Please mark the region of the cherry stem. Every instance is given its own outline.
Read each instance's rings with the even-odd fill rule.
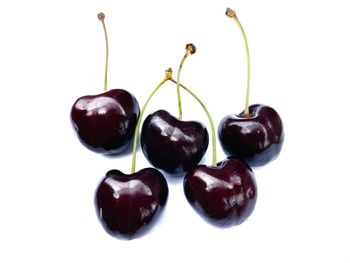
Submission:
[[[180,83],[171,78],[170,80],[176,84],[178,88],[180,86],[196,99],[199,104],[201,105],[207,116],[210,123],[212,136],[212,166],[216,166],[217,164],[216,137],[215,128],[213,120],[209,112],[204,104],[199,98],[199,97],[194,94],[191,90]]]
[[[105,36],[106,50],[105,68],[104,86],[104,91],[107,91],[107,80],[108,68],[108,64],[109,50],[108,37],[105,23],[104,21],[105,17],[104,13],[100,12],[98,15],[98,19],[102,22],[103,27]]]
[[[179,118],[181,121],[182,117],[182,107],[180,91],[180,85],[179,87],[180,80],[180,76],[183,65],[185,61],[190,54],[194,54],[196,51],[196,47],[193,45],[195,44],[187,44],[186,47],[186,52],[179,66],[177,74],[177,83],[176,81],[177,88],[178,106],[179,114]]]
[[[172,70],[170,67],[165,73],[165,77],[152,92],[147,99],[141,110],[138,120],[135,130],[133,144],[133,152],[132,157],[131,172],[132,174],[135,173],[136,163],[136,154],[138,142],[138,137],[139,131],[141,124],[142,119],[147,106],[149,102],[154,95],[163,85],[166,82],[172,78]]]
[[[248,43],[246,35],[244,30],[239,20],[238,19],[235,11],[229,8],[227,8],[226,12],[226,16],[233,19],[235,21],[239,28],[243,37],[245,45],[246,50],[247,66],[247,80],[246,97],[244,113],[244,116],[249,117],[249,104],[250,84],[250,56]]]

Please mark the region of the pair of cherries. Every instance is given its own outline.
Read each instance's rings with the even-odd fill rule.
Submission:
[[[165,78],[150,95],[141,111],[135,97],[127,91],[119,89],[110,90],[98,95],[81,97],[74,104],[71,111],[71,121],[80,141],[90,150],[107,155],[115,155],[126,149],[133,139],[133,153],[131,175],[125,174],[118,170],[110,170],[100,183],[95,194],[95,207],[100,221],[108,233],[119,238],[130,239],[140,236],[150,228],[165,206],[168,196],[168,186],[165,178],[161,172],[154,168],[148,168],[135,172],[137,141],[143,115],[151,98],[163,84],[169,80],[177,84],[179,108],[179,118],[176,118],[164,110],[157,111],[147,117],[143,123],[141,134],[141,145],[144,154],[152,165],[171,174],[186,174],[184,180],[184,191],[187,199],[193,208],[208,221],[216,225],[225,227],[240,224],[252,213],[257,199],[257,188],[253,172],[250,166],[263,166],[277,157],[281,149],[284,137],[282,121],[275,110],[265,105],[249,105],[250,62],[248,45],[244,31],[234,12],[228,8],[226,14],[235,21],[240,28],[245,41],[248,61],[248,70],[246,108],[241,114],[225,116],[219,126],[219,139],[224,150],[230,157],[220,163],[216,162],[215,130],[211,116],[205,106],[195,94],[180,83],[180,73],[185,59],[196,51],[193,44],[186,45],[186,53],[180,65],[176,81],[172,78],[171,69],[167,70]],[[187,91],[201,104],[210,120],[213,146],[213,161],[212,166],[198,165],[207,150],[209,139],[208,131],[204,125],[195,121],[182,121],[182,110],[180,92],[180,87]],[[107,89],[108,45],[107,33],[104,21],[105,17],[101,12],[98,16],[103,25],[106,41],[105,91]]]

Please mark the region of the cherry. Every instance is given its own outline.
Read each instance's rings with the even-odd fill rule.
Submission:
[[[284,138],[282,121],[276,111],[273,108],[260,104],[249,106],[250,117],[245,117],[243,112],[238,115],[230,115],[225,117],[221,122],[219,126],[219,137],[224,150],[229,154],[243,159],[253,166],[261,166],[271,161],[277,157],[281,150]]]
[[[250,216],[254,209],[257,197],[257,187],[255,181],[253,172],[249,166],[239,159],[227,159],[215,166],[208,167],[204,165],[200,165],[194,168],[187,173],[184,179],[184,190],[186,198],[192,207],[205,219],[212,224],[222,227],[227,227],[240,224]]]
[[[207,150],[208,144],[208,132],[204,125],[198,122],[190,121],[181,121],[174,117],[164,110],[159,110],[147,117],[143,124],[141,135],[141,141],[142,149],[146,157],[153,166],[161,169],[169,173],[176,174],[183,173],[198,164]]]
[[[160,110],[148,116],[143,124],[141,135],[141,141],[142,149],[146,157],[153,166],[163,170],[171,174],[178,174],[182,175],[190,169],[200,162],[206,151],[208,146],[208,132],[204,125],[195,121],[182,121],[182,111],[179,80],[182,67],[184,62],[189,55],[195,53],[196,49],[193,44],[186,45],[186,52],[180,64],[177,76],[177,90],[179,110],[179,118],[176,118],[166,111]]]
[[[105,71],[104,88],[105,92],[97,95],[91,95],[80,97],[73,105],[71,112],[71,120],[73,127],[76,132],[81,143],[89,149],[95,152],[106,154],[115,154],[124,151],[130,143],[132,138],[140,111],[138,103],[135,97],[127,91],[122,89],[115,89],[107,91],[108,54],[108,40],[106,28],[104,21],[105,17],[104,13],[99,13],[98,17],[104,28],[106,44],[106,58]]]
[[[231,157],[217,164],[216,157],[216,138],[214,125],[211,117],[208,111],[202,102],[196,97],[195,97],[206,113],[210,123],[212,135],[213,151],[212,166],[198,165],[187,172],[184,181],[184,190],[186,198],[192,207],[204,218],[209,222],[218,226],[225,227],[240,224],[250,216],[255,206],[257,195],[257,189],[252,169],[246,163],[235,158]],[[194,96],[185,86],[178,84]]]
[[[219,137],[222,146],[227,154],[241,158],[247,162],[252,166],[262,166],[275,159],[280,154],[284,139],[284,131],[282,121],[276,110],[268,106],[260,104],[257,104],[249,106],[250,76],[250,59],[248,43],[244,30],[234,11],[228,8],[226,12],[226,15],[234,20],[238,26],[243,36],[246,48],[248,74],[247,75],[247,82],[246,103],[244,112],[237,115],[231,115],[227,116],[221,121],[218,129]]]
[[[130,175],[126,175],[120,171],[116,170],[109,171],[98,187],[95,196],[95,205],[99,220],[107,232],[113,236],[124,239],[132,239],[141,236],[147,232],[159,216],[166,203],[168,195],[168,188],[167,183],[163,175],[157,170],[153,168],[146,168]]]
[[[170,79],[171,73],[167,71],[164,80],[155,88],[146,101],[142,109],[136,125],[136,130],[134,134],[132,162],[131,167],[131,174],[127,175],[118,170],[112,170],[107,173],[97,188],[95,195],[95,206],[98,217],[106,232],[115,237],[123,239],[133,239],[144,235],[152,227],[164,208],[166,204],[168,196],[168,186],[165,178],[161,172],[153,168],[146,168],[136,172],[136,157],[139,131],[143,115],[150,100],[154,94],[164,83]]]

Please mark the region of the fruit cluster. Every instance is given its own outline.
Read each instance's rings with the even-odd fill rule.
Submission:
[[[282,120],[273,108],[259,104],[249,106],[250,72],[250,56],[246,35],[234,11],[228,8],[225,14],[236,22],[245,41],[248,67],[246,103],[244,111],[236,115],[230,115],[223,118],[218,129],[220,143],[229,158],[217,163],[216,158],[216,141],[215,128],[210,113],[197,95],[180,83],[180,74],[184,63],[188,56],[196,52],[196,47],[192,44],[186,45],[186,52],[180,64],[176,80],[172,76],[172,70],[168,69],[164,78],[149,96],[141,110],[135,97],[126,90],[116,89],[107,91],[108,51],[108,41],[104,13],[97,15],[103,26],[106,40],[105,93],[93,96],[83,96],[76,101],[71,110],[71,121],[81,143],[94,152],[110,155],[115,155],[126,149],[133,139],[133,150],[131,174],[125,174],[118,170],[108,171],[97,188],[95,195],[95,204],[97,215],[105,230],[113,236],[125,239],[132,239],[145,233],[157,219],[166,204],[168,196],[168,184],[162,173],[157,168],[173,175],[184,175],[184,193],[190,205],[207,221],[218,226],[225,227],[239,224],[249,217],[254,209],[257,198],[257,188],[252,167],[264,165],[276,158],[280,153],[284,138],[284,134]],[[142,150],[145,156],[155,168],[147,168],[136,172],[136,153],[140,128],[146,108],[153,96],[168,80],[176,84],[179,110],[178,119],[164,110],[159,110],[147,116],[143,122],[140,138]],[[198,165],[207,150],[209,142],[208,131],[202,123],[195,121],[183,121],[180,89],[186,91],[201,105],[209,120],[211,128],[213,157],[212,166]]]

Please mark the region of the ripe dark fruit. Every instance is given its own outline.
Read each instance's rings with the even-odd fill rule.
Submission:
[[[106,28],[104,21],[105,17],[104,13],[99,13],[98,18],[102,23],[105,35],[106,49],[105,75],[104,82],[104,88],[105,92],[101,94],[93,96],[84,96],[78,99],[74,104],[71,110],[71,122],[82,144],[91,150],[99,153],[108,154],[114,154],[119,153],[126,149],[132,138],[140,111],[139,106],[134,96],[125,90],[117,89],[107,91],[108,54],[108,40]]]
[[[252,169],[244,162],[234,158],[227,159],[222,162],[217,164],[216,151],[216,139],[214,124],[210,114],[202,102],[192,92],[178,82],[178,86],[181,86],[193,96],[199,102],[206,113],[210,124],[212,136],[212,166],[199,165],[188,171],[184,179],[184,189],[185,195],[189,203],[199,214],[209,222],[217,226],[226,227],[239,224],[248,218],[254,209],[257,197],[257,189]]]
[[[252,166],[262,166],[275,159],[280,154],[284,139],[284,133],[282,120],[276,111],[272,108],[268,106],[259,104],[249,106],[250,74],[250,58],[247,38],[242,26],[237,18],[236,13],[232,10],[228,8],[226,12],[226,15],[234,20],[240,29],[246,46],[247,64],[247,71],[248,69],[247,79],[246,102],[244,111],[237,115],[230,115],[225,117],[220,123],[218,131],[220,141],[223,148],[226,153],[232,156],[243,159]]]
[[[150,95],[146,101],[142,109],[136,125],[136,129],[133,140],[133,150],[131,168],[131,175],[126,175],[118,170],[113,170],[109,171],[101,182],[96,191],[95,198],[95,205],[97,214],[100,221],[107,232],[115,237],[125,239],[132,239],[140,236],[147,232],[147,231],[155,221],[164,207],[166,203],[168,195],[168,188],[167,183],[162,173],[153,168],[145,168],[136,173],[136,158],[139,130],[144,112],[150,100],[155,92],[167,81],[171,78],[171,71],[167,70],[166,76]]]
[[[180,92],[180,82],[179,84],[180,73],[184,62],[189,55],[195,53],[196,49],[192,43],[186,46],[186,52],[180,64],[177,76],[177,81],[174,81],[170,74],[167,79],[175,82],[177,86],[179,113],[179,119],[175,118],[166,111],[160,110],[148,116],[143,125],[141,135],[141,143],[143,152],[152,165],[165,171],[172,174],[182,174],[199,163],[206,151],[208,146],[208,132],[204,125],[198,122],[192,121],[182,121],[182,110]]]
[[[184,173],[198,164],[207,150],[209,138],[207,130],[203,124],[193,121],[182,121],[174,117],[164,110],[160,110],[150,115],[144,121],[141,134],[141,144],[143,152],[152,165],[169,173],[174,174]]]
[[[74,128],[82,144],[91,150],[99,153],[110,154],[115,154],[124,150],[130,143],[135,130],[136,125],[140,110],[139,111],[139,106],[134,96],[122,89],[114,89],[95,96],[84,96],[78,99],[74,104],[71,111],[71,120]]]
[[[95,201],[96,212],[101,223],[107,232],[112,236],[124,239],[132,239],[140,236],[147,232],[159,216],[166,203],[168,195],[168,188],[167,183],[163,175],[157,170],[153,168],[147,168],[130,175],[126,175],[117,170],[112,170],[108,172],[96,190]]]
[[[262,166],[275,159],[280,153],[283,143],[284,137],[282,121],[277,112],[273,108],[263,105],[258,104],[249,106],[250,115],[246,118],[243,112],[238,115],[230,115],[225,117],[221,122],[219,126],[219,137],[222,147],[228,155],[235,156],[243,159],[252,166]]]
[[[200,165],[188,172],[184,180],[184,190],[186,198],[192,207],[205,219],[210,223],[222,227],[227,227],[240,224],[250,216],[254,209],[257,197],[257,187],[255,181],[253,172],[250,167],[240,160],[231,158],[227,159],[220,163],[215,167],[211,167]]]

